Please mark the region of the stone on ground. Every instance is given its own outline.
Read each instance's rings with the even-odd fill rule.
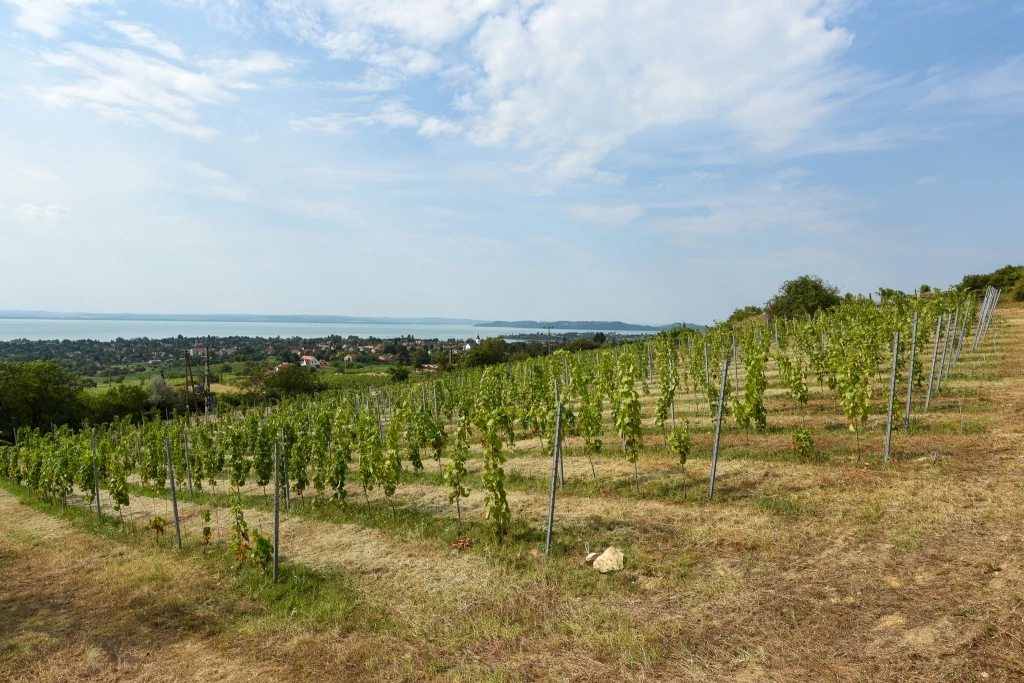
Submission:
[[[593,567],[602,574],[622,570],[624,557],[622,552],[614,547],[609,547],[598,557],[593,561]]]

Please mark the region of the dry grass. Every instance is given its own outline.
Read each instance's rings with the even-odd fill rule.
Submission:
[[[1024,306],[1002,307],[998,349],[965,358],[928,415],[915,415],[914,431],[895,438],[896,459],[885,467],[879,462],[884,417],[875,410],[858,452],[839,418],[812,409],[809,420],[826,461],[810,464],[787,460],[788,433],[801,419],[783,395],[771,397],[769,435],[726,433],[714,505],[705,504],[708,433],[695,436],[698,452],[688,467],[690,497],[680,501],[680,473],[652,429],[641,464],[641,495],[630,491],[632,468],[611,452],[595,461],[600,481],[590,484],[589,463],[570,449],[566,472],[571,481],[558,504],[559,553],[548,562],[537,552],[547,502],[543,487],[551,468],[539,442],[521,441],[507,469],[517,475],[509,498],[528,531],[499,549],[481,537],[465,552],[452,551],[445,533],[425,533],[399,523],[368,528],[355,518],[335,519],[303,506],[282,524],[283,549],[290,562],[330,574],[325,585],[350,582],[363,608],[321,613],[302,602],[293,612],[274,612],[263,595],[239,592],[231,574],[218,573],[192,551],[181,556],[146,541],[102,537],[18,504],[0,491],[0,572],[15,579],[0,583],[0,676],[14,680],[275,680],[589,680],[599,675],[631,680],[955,680],[1024,681],[1024,355]],[[424,475],[398,488],[398,509],[428,521],[454,515],[443,489]],[[618,575],[599,576],[582,563],[583,541],[602,547],[612,542],[626,551],[627,568]],[[249,524],[269,528],[270,518],[256,490],[247,500]],[[141,498],[130,513],[169,515],[166,501]],[[194,544],[201,507],[183,502],[182,513]],[[482,520],[481,494],[475,490],[463,508],[468,520]],[[215,513],[216,536],[227,538],[227,510]],[[362,491],[352,487],[352,506],[362,506]],[[822,410],[832,401],[826,394],[815,399]]]

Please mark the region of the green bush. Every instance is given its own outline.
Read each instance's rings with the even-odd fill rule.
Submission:
[[[839,304],[842,300],[838,289],[817,276],[804,275],[793,280],[785,281],[776,296],[767,302],[765,309],[770,318],[802,318],[808,315],[812,316],[819,310],[826,310]]]
[[[797,428],[792,437],[792,450],[797,459],[804,462],[812,461],[817,459],[817,453],[813,438],[807,430],[802,426]]]
[[[1013,301],[1020,302],[1024,302],[1024,279],[1018,282],[1012,291],[1012,297]]]
[[[964,277],[958,288],[965,291],[980,291],[990,286],[1006,291],[1020,282],[1024,280],[1024,266],[1008,265],[989,274],[978,274],[968,275]]]

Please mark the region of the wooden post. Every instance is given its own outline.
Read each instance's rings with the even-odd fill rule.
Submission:
[[[275,444],[274,451],[275,468],[274,477],[274,516],[273,539],[273,580],[276,584],[279,574],[279,514],[280,492],[280,444]]]
[[[912,334],[912,342],[910,352],[907,395],[905,413],[905,431],[909,433],[911,414],[912,388],[913,386],[917,331],[919,318],[919,313],[915,312],[913,317]]]
[[[721,425],[723,413],[725,389],[730,358],[726,357],[723,364],[721,385],[719,397],[713,448],[711,468],[709,479],[709,504],[713,499],[714,489],[720,438]]]
[[[91,436],[91,443],[92,461],[94,477],[94,495],[98,518],[102,522],[102,513],[100,497],[100,491],[98,471],[98,466],[96,449],[95,428],[93,428]]]
[[[888,407],[888,415],[883,462],[888,463],[891,446],[891,439],[896,380],[897,365],[899,344],[899,331],[897,330],[894,335],[893,350],[893,358],[890,385],[890,393]]]
[[[189,445],[187,435],[187,429],[183,431],[184,454],[186,467],[187,483],[190,496],[193,494],[193,483],[190,462]]]
[[[179,551],[182,547],[182,543],[176,495],[176,489],[174,475],[174,469],[170,443],[168,438],[165,437],[165,446],[168,465],[169,482],[170,486],[174,521],[175,525],[177,544]]]

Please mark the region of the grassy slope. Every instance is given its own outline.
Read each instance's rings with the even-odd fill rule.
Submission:
[[[546,504],[544,477],[550,466],[536,444],[522,443],[508,465],[517,531],[501,550],[486,542],[478,484],[466,507],[473,547],[459,554],[449,548],[457,527],[431,467],[399,487],[397,514],[375,495],[367,506],[355,486],[346,512],[299,503],[282,527],[290,580],[272,588],[255,569],[234,575],[223,546],[204,553],[198,542],[200,505],[225,505],[224,495],[207,495],[182,504],[188,546],[182,556],[130,527],[100,526],[81,508],[64,513],[19,492],[0,493],[0,582],[0,679],[50,680],[132,678],[189,680],[310,677],[321,679],[493,680],[586,679],[605,673],[630,680],[1020,680],[1024,675],[1024,366],[1024,307],[1001,308],[1009,327],[1000,329],[996,371],[984,378],[957,378],[910,437],[896,436],[898,459],[885,468],[877,462],[882,438],[879,414],[863,437],[860,458],[835,416],[813,416],[812,431],[830,459],[822,464],[791,463],[786,454],[789,430],[800,418],[770,410],[770,422],[787,427],[767,435],[727,434],[714,506],[697,500],[709,463],[701,450],[689,466],[690,496],[682,502],[678,475],[655,433],[641,462],[642,496],[630,491],[632,470],[611,452],[596,461],[599,479],[592,483],[586,460],[569,452],[567,495],[560,499],[556,555],[547,563],[537,554]],[[601,577],[582,564],[582,542],[623,547],[628,567],[618,575]],[[270,517],[259,490],[245,498],[249,523],[267,529]],[[140,498],[131,513],[168,515],[164,499]],[[215,538],[227,538],[228,510],[217,507],[214,522]]]

